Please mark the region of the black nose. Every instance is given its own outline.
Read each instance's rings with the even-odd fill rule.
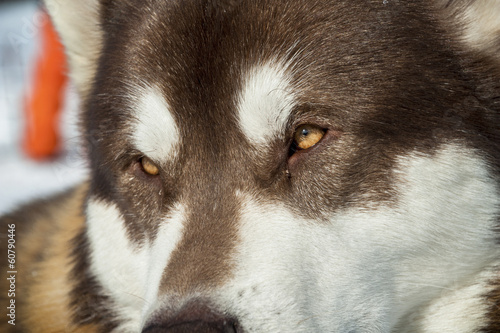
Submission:
[[[190,303],[177,313],[173,315],[169,315],[161,314],[153,319],[141,333],[240,333],[236,320],[220,314],[203,304],[197,303]]]
[[[196,321],[188,322],[171,325],[167,324],[154,325],[150,326],[143,331],[143,333],[236,333],[238,332],[234,323],[230,321],[212,322]]]

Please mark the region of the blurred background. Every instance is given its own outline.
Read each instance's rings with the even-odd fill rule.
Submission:
[[[31,0],[0,0],[0,215],[26,202],[67,188],[85,179],[87,170],[81,147],[77,124],[78,99],[71,84],[64,79],[65,71],[64,61],[59,58],[63,55],[50,39],[51,29],[40,2]]]

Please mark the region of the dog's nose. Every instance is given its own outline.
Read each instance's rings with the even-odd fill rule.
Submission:
[[[213,310],[209,307],[205,305],[197,303],[191,303],[183,308],[180,312],[172,316],[167,316],[167,318],[161,315],[156,318],[146,326],[142,333],[240,333],[236,320],[218,313]]]
[[[151,326],[142,331],[145,333],[238,333],[234,323],[230,321],[212,322],[195,321],[193,322],[189,322],[176,324],[172,326],[167,323],[167,325],[163,325],[163,324]]]

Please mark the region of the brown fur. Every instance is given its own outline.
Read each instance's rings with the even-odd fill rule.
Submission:
[[[82,205],[87,188],[85,184],[65,195],[58,196],[51,200],[38,203],[21,209],[1,219],[0,224],[2,228],[2,252],[6,250],[5,234],[8,224],[16,224],[16,267],[17,271],[16,282],[16,325],[12,326],[5,320],[0,321],[0,332],[96,332],[96,327],[92,325],[76,327],[72,324],[72,319],[70,294],[75,282],[69,279],[73,264],[71,257],[72,249],[72,240],[84,226],[84,219],[82,213]],[[6,279],[2,279],[0,301],[4,310],[8,301],[5,292],[8,288]],[[2,271],[6,272],[6,268],[2,265]]]
[[[183,295],[221,285],[231,275],[231,254],[237,243],[238,200],[232,193],[236,188],[270,200],[281,198],[287,206],[306,218],[319,219],[333,211],[353,206],[363,206],[395,200],[392,171],[397,156],[416,149],[431,154],[443,142],[461,140],[485,154],[494,175],[500,174],[497,72],[490,74],[497,63],[476,51],[466,52],[459,48],[456,36],[447,33],[454,28],[438,20],[430,5],[423,2],[383,1],[185,1],[95,1],[93,15],[74,20],[81,24],[93,17],[92,28],[102,27],[90,38],[80,26],[80,35],[64,38],[83,103],[83,121],[91,165],[90,193],[93,197],[117,204],[131,240],[139,243],[155,237],[159,222],[178,202],[185,202],[188,213],[184,234],[165,271],[160,290],[164,294]],[[15,332],[75,332],[110,331],[115,325],[107,311],[113,311],[112,300],[107,300],[89,269],[90,256],[82,211],[86,185],[65,195],[25,208],[1,220],[1,235],[6,232],[8,223],[16,223],[17,259],[16,328],[1,321],[0,330]],[[285,136],[269,143],[268,155],[256,160],[254,154],[259,154],[240,132],[234,112],[241,79],[253,65],[276,58],[294,63],[289,69],[300,107],[293,111],[296,122],[321,120],[333,135],[322,144],[323,148],[302,161],[289,159],[288,150],[296,123],[288,126]],[[130,97],[124,89],[124,82],[133,87],[138,81],[157,84],[165,97],[180,128],[183,145],[177,162],[159,161],[160,177],[146,177],[137,165],[144,152],[137,152],[130,142]],[[56,24],[64,37],[73,21],[68,18],[75,8],[67,7]],[[496,291],[490,298],[492,318],[498,316]],[[1,247],[6,248],[3,236]]]
[[[486,294],[486,299],[489,304],[490,309],[488,315],[489,321],[485,327],[479,332],[484,333],[495,333],[500,332],[500,273],[497,278],[491,282],[493,289],[487,296]]]
[[[391,1],[387,6],[381,1],[240,1],[234,6],[221,4],[215,11],[210,2],[196,1],[161,2],[145,1],[139,6],[133,1],[103,3],[102,24],[106,37],[92,94],[86,103],[83,118],[86,130],[100,128],[89,133],[92,170],[91,194],[117,204],[124,218],[129,235],[137,242],[154,237],[159,219],[168,213],[177,202],[187,202],[188,215],[185,233],[165,272],[161,292],[179,294],[220,285],[231,275],[230,253],[234,250],[238,204],[231,192],[239,188],[263,198],[283,198],[288,207],[307,218],[323,219],[333,211],[356,206],[367,207],[395,201],[392,172],[396,157],[416,149],[431,154],[441,143],[464,139],[482,151],[491,151],[492,165],[499,165],[497,140],[482,140],[497,135],[499,128],[487,119],[481,104],[489,100],[477,86],[488,69],[463,63],[470,59],[458,57],[455,43],[447,39],[446,30],[433,14],[429,4]],[[297,57],[289,69],[299,106],[292,114],[296,122],[325,120],[325,128],[342,130],[343,134],[328,141],[301,163],[288,162],[287,147],[294,132],[293,123],[286,130],[286,135],[270,142],[268,151],[257,151],[240,132],[236,118],[237,94],[248,71],[253,66],[276,58],[285,62]],[[179,128],[182,144],[177,162],[163,161],[161,177],[154,182],[137,174],[133,166],[138,156],[127,137],[131,117],[130,98],[124,90],[124,81],[129,86],[139,85],[139,80],[159,87]],[[466,100],[481,98],[477,105],[467,105]],[[471,72],[461,70],[467,64]]]

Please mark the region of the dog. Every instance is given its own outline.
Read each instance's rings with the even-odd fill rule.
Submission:
[[[424,332],[500,332],[500,1],[302,0],[224,0],[68,1],[46,0],[46,6],[67,50],[71,77],[81,98],[81,128],[90,170],[87,182],[53,197],[25,206],[2,218],[1,228],[5,267],[1,300],[7,315],[0,325],[1,332],[234,332]]]

